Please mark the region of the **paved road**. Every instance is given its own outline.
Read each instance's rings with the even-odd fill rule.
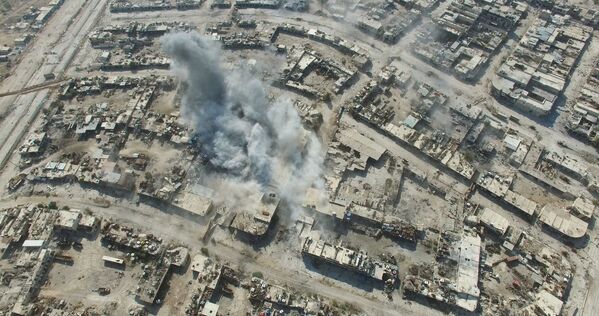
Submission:
[[[105,9],[108,0],[82,2],[78,1],[66,1],[65,6],[57,12],[36,39],[14,72],[15,74],[3,81],[0,91],[13,91],[44,83],[44,74],[53,72],[59,78],[67,68],[76,54],[87,35]],[[14,151],[21,142],[49,98],[50,92],[47,88],[27,94],[0,98],[0,109],[11,112],[2,123],[3,127],[0,133],[0,169],[4,168]],[[45,56],[39,52],[46,52]]]
[[[595,315],[599,308],[599,265],[595,264],[598,259],[599,261],[599,244],[597,241],[596,233],[592,233],[592,237],[588,245],[584,250],[586,252],[589,259],[588,286],[588,291],[583,305],[580,309],[578,315],[582,316],[589,315]],[[574,280],[574,282],[580,282],[580,280]]]
[[[393,302],[386,301],[382,298],[378,299],[363,291],[339,287],[331,282],[319,282],[324,276],[293,265],[286,265],[285,254],[276,259],[267,254],[260,253],[243,246],[243,251],[238,248],[219,243],[218,249],[214,251],[221,258],[231,263],[242,263],[245,271],[263,271],[268,274],[268,279],[301,290],[313,293],[343,302],[350,302],[359,307],[369,315],[434,315],[441,315],[441,313],[424,306],[405,301],[397,300]],[[198,251],[200,246],[199,237],[205,228],[205,224],[195,222],[146,205],[137,206],[127,201],[119,201],[119,205],[105,208],[99,206],[83,194],[79,195],[54,196],[49,198],[44,196],[34,196],[0,200],[0,209],[29,204],[46,203],[50,200],[56,201],[58,205],[67,205],[74,209],[91,209],[96,215],[106,218],[111,218],[122,223],[132,224],[157,235],[189,245],[193,251]],[[296,256],[299,254],[288,253],[289,256]],[[253,252],[248,255],[247,251]]]
[[[88,32],[105,11],[107,0],[83,1],[67,1],[62,9],[58,13],[64,20],[53,18],[48,25],[40,34],[24,57],[22,63],[16,66],[14,75],[0,84],[0,92],[16,90],[42,82],[44,72],[63,73],[68,67]],[[223,258],[236,262],[245,261],[249,270],[269,270],[271,279],[342,301],[350,301],[361,307],[370,314],[395,315],[399,314],[412,315],[416,312],[404,303],[391,303],[373,299],[335,286],[315,281],[313,274],[303,269],[291,269],[278,260],[258,255],[253,259],[241,254],[237,249],[224,247],[219,252]],[[100,208],[88,199],[63,196],[53,199],[76,208],[92,208],[101,216],[114,218],[156,231],[159,234],[193,245],[197,245],[202,224],[191,222],[177,216],[147,207],[136,207],[125,201],[119,202],[119,207]],[[441,87],[443,91],[460,91],[474,99],[482,87],[474,89],[472,85],[464,83],[416,58],[404,49],[413,37],[415,32],[409,34],[397,44],[392,46],[384,45],[344,24],[300,13],[301,20],[296,23],[316,25],[325,29],[334,30],[341,36],[354,38],[379,61],[384,61],[386,56],[400,56],[402,60],[414,66],[416,78],[430,72],[440,79],[433,86]],[[4,166],[48,97],[50,91],[44,90],[20,96],[0,98],[0,111],[13,109],[9,117],[3,122],[4,128],[0,135],[0,167]],[[222,20],[227,11],[207,12],[203,10],[199,12],[192,11],[182,12],[171,11],[166,12],[124,15],[111,19],[122,23],[131,20],[157,21],[162,20],[199,20],[203,22]],[[549,127],[537,126],[538,132],[555,143],[559,140],[565,141],[578,150],[589,151],[594,149]],[[532,134],[527,125],[536,124],[533,120],[511,109],[492,103],[501,111],[519,118],[522,125],[512,127],[526,134]],[[0,201],[0,209],[22,203],[48,202],[47,198],[42,196]],[[288,21],[288,15],[279,13],[266,14],[255,11],[263,19],[278,22]],[[420,160],[398,146],[392,145],[397,152],[411,157],[415,161]],[[592,300],[599,297],[598,290],[590,294]],[[38,53],[39,52],[54,53],[45,56]],[[80,12],[77,5],[84,4]],[[242,11],[249,15],[252,11]]]
[[[534,132],[528,127],[532,125],[535,126],[536,132],[543,137],[543,145],[557,148],[558,141],[566,143],[574,150],[580,153],[586,153],[593,156],[596,151],[592,146],[575,139],[550,126],[539,125],[537,120],[521,113],[512,108],[501,105],[495,99],[488,97],[486,99],[489,105],[505,115],[512,116],[518,119],[520,124],[510,123],[510,127],[525,135],[529,135],[534,139]],[[441,91],[450,95],[455,95],[456,91],[460,91],[464,100],[468,99],[473,100],[479,99],[482,93],[488,93],[488,91],[480,91],[481,87],[475,87],[456,79],[451,75],[441,71],[428,64],[414,56],[410,52],[406,51],[401,53],[402,60],[414,66],[414,68],[421,71],[413,73],[416,78],[421,77],[426,73],[433,73],[439,80],[431,82],[427,81],[431,86],[439,88]],[[484,113],[491,116],[492,115],[488,108],[483,108]]]
[[[480,99],[480,95],[488,95],[488,88],[483,86],[482,82],[476,85],[472,85],[458,80],[451,75],[441,71],[412,55],[408,48],[410,43],[414,40],[419,28],[413,29],[400,39],[398,43],[391,45],[384,44],[358,30],[346,22],[328,19],[305,13],[298,13],[288,14],[283,11],[269,11],[249,9],[239,11],[242,15],[252,18],[278,23],[288,22],[303,25],[315,26],[331,32],[345,38],[350,38],[366,49],[376,62],[386,62],[388,57],[400,56],[406,62],[414,66],[414,75],[417,79],[424,80],[431,83],[445,93],[459,91],[463,94],[464,98],[468,97],[472,100]],[[551,126],[545,126],[538,124],[538,119],[529,117],[511,108],[501,105],[492,98],[488,98],[490,105],[509,116],[514,116],[520,120],[520,125],[515,124],[511,127],[526,135],[535,134],[529,129],[529,125],[536,125],[538,134],[545,138],[544,142],[557,147],[557,142],[561,141],[570,144],[571,148],[579,152],[596,153],[594,148],[565,134],[561,131]],[[198,12],[188,11],[168,11],[144,13],[115,14],[110,16],[110,22],[123,23],[131,21],[172,21],[173,18],[194,23],[206,23],[220,21],[229,14],[229,10],[222,10],[210,11],[202,10]],[[531,15],[519,29],[517,33],[523,33],[528,25],[534,20],[535,13]],[[483,79],[493,76],[494,70],[489,67]],[[428,73],[434,73],[438,80],[422,77]],[[501,56],[494,56],[493,61],[499,60]],[[443,11],[441,6],[433,14]],[[485,108],[485,113],[490,114],[489,110]]]

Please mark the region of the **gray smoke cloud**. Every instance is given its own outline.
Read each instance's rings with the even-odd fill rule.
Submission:
[[[163,36],[161,43],[164,50],[171,58],[171,67],[174,72],[185,85],[185,91],[182,100],[182,116],[197,135],[201,152],[207,157],[216,170],[208,179],[221,178],[216,185],[220,188],[227,187],[227,183],[231,184],[228,204],[236,204],[243,193],[258,188],[263,191],[274,188],[291,207],[299,206],[308,188],[312,187],[323,188],[322,176],[323,156],[320,141],[314,133],[306,131],[297,112],[289,99],[268,100],[263,83],[248,73],[240,70],[226,71],[221,67],[220,58],[222,52],[217,42],[194,33],[174,33]]]

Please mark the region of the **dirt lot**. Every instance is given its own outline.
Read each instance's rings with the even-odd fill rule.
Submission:
[[[396,215],[412,223],[416,223],[425,227],[435,227],[439,229],[453,228],[454,221],[448,217],[449,213],[453,206],[449,202],[438,196],[433,194],[425,188],[410,179],[405,179],[400,194],[400,201],[395,214]]]
[[[109,309],[114,309],[113,304],[117,303],[119,308],[126,307],[133,303],[134,291],[141,271],[140,266],[127,263],[126,267],[122,269],[106,265],[102,259],[104,255],[123,258],[124,254],[117,251],[111,251],[101,245],[99,239],[95,236],[89,240],[76,235],[73,239],[80,240],[83,247],[81,251],[71,248],[63,250],[62,254],[73,258],[73,265],[54,263],[49,273],[48,280],[40,293],[40,297],[51,297],[64,300],[72,304],[79,304],[103,306]],[[111,289],[110,295],[102,296],[96,292],[101,287]]]

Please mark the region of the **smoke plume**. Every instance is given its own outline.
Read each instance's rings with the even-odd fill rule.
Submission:
[[[197,138],[201,153],[208,159],[214,170],[207,178],[212,179],[220,178],[219,182],[214,184],[221,190],[226,183],[233,184],[225,192],[228,205],[237,204],[240,196],[250,188],[265,191],[275,190],[292,208],[299,206],[308,188],[324,186],[321,179],[323,160],[322,148],[319,140],[314,133],[305,130],[297,112],[289,99],[268,100],[263,83],[248,73],[240,70],[224,71],[220,64],[221,50],[217,42],[194,33],[173,33],[163,37],[161,43],[164,50],[171,58],[171,68],[186,87],[182,100],[182,117],[191,126]]]

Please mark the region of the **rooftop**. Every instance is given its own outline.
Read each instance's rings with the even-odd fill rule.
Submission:
[[[254,236],[260,236],[265,234],[279,205],[280,200],[275,193],[265,193],[248,197],[248,202],[243,209],[235,210],[236,214],[231,224],[231,227]]]
[[[566,236],[572,238],[580,238],[587,234],[588,223],[566,212],[565,207],[561,206],[558,204],[549,204],[542,209],[539,215],[539,221],[551,227]]]

